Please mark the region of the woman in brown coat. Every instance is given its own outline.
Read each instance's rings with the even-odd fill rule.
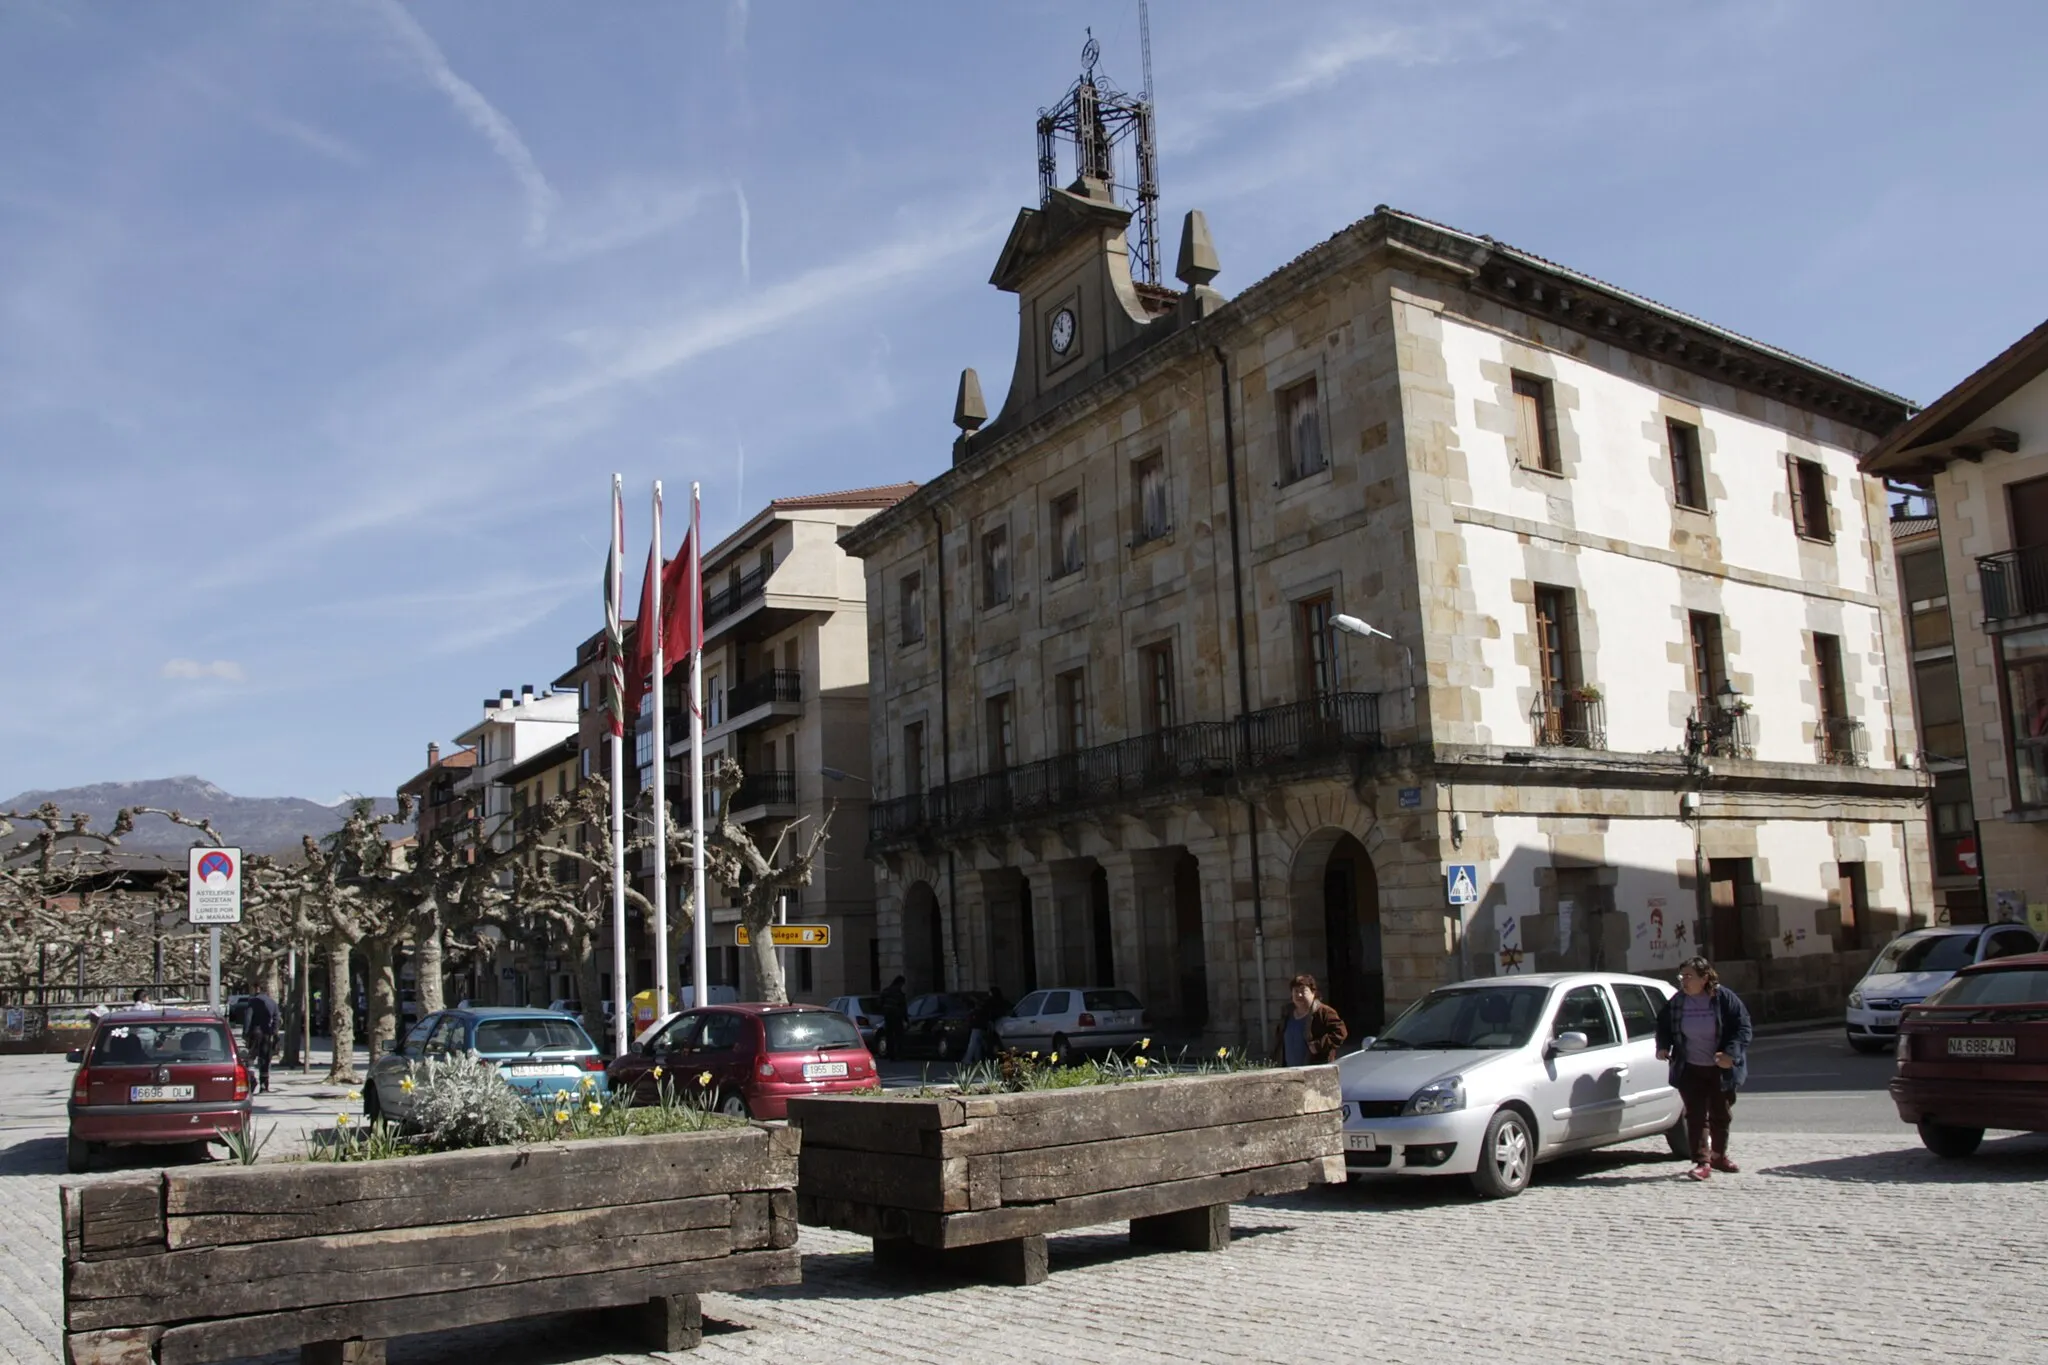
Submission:
[[[1276,1034],[1274,1055],[1282,1064],[1290,1066],[1310,1065],[1334,1062],[1348,1033],[1345,1023],[1333,1008],[1318,999],[1316,978],[1307,974],[1296,975],[1291,984],[1292,1008],[1283,1017]]]

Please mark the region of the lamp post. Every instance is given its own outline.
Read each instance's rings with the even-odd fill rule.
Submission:
[[[1404,678],[1406,682],[1406,694],[1411,706],[1411,723],[1413,719],[1413,706],[1414,694],[1412,652],[1409,646],[1387,633],[1354,616],[1339,614],[1331,618],[1330,625],[1340,632],[1362,638],[1382,638],[1401,647],[1404,660]]]

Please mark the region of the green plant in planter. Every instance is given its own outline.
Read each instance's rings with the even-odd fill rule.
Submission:
[[[991,1060],[956,1069],[952,1086],[923,1085],[916,1094],[927,1096],[945,1093],[993,1094],[1131,1083],[1164,1076],[1226,1072],[1262,1069],[1266,1064],[1252,1060],[1240,1049],[1218,1048],[1213,1055],[1194,1055],[1185,1049],[1171,1059],[1155,1052],[1148,1037],[1134,1053],[1079,1061],[1063,1060],[1059,1053],[1006,1051]]]

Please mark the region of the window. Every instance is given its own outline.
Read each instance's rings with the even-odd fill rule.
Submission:
[[[1704,510],[1708,507],[1698,428],[1690,424],[1667,419],[1667,434],[1673,482],[1673,493],[1675,504],[1689,509]]]
[[[2048,629],[2039,628],[1995,637],[2003,669],[2017,807],[2037,807],[2048,805]]]
[[[1175,723],[1175,707],[1173,657],[1170,643],[1161,643],[1141,651],[1141,683],[1146,690],[1142,702],[1144,719],[1148,731],[1156,732],[1171,728]]]
[[[726,719],[725,692],[722,675],[715,675],[705,679],[706,699],[705,723],[708,728],[722,723]]]
[[[1788,472],[1792,517],[1796,532],[1802,538],[1823,542],[1832,541],[1832,522],[1827,496],[1825,471],[1819,462],[1793,457],[1788,460]]]
[[[1071,1012],[1071,991],[1052,991],[1047,993],[1040,1013],[1044,1015],[1063,1015]]]
[[[1720,617],[1709,613],[1693,612],[1689,614],[1689,652],[1695,701],[1703,717],[1710,713],[1714,696],[1727,679]]]
[[[1655,1035],[1663,1003],[1662,997],[1650,987],[1638,984],[1622,982],[1613,985],[1627,1036],[1631,1041]]]
[[[594,750],[588,748],[579,750],[579,774],[580,778],[587,781],[592,775],[592,769]]]
[[[986,609],[1007,603],[1010,599],[1010,565],[1006,526],[995,526],[984,532],[981,541],[982,606]]]
[[[2006,957],[2033,953],[2038,950],[2032,932],[2022,929],[1993,930],[1987,936],[1980,960],[1985,961]]]
[[[1846,719],[1848,711],[1839,636],[1815,632],[1813,636],[1816,688],[1821,717],[1824,724],[1832,725]]]
[[[1299,634],[1301,686],[1304,697],[1310,699],[1331,696],[1338,690],[1338,680],[1334,632],[1330,623],[1333,612],[1332,598],[1326,594],[1297,603],[1297,622]]]
[[[1567,991],[1559,1004],[1552,1031],[1553,1039],[1567,1032],[1579,1032],[1586,1036],[1589,1049],[1613,1045],[1619,1041],[1603,989],[1596,985],[1585,985]]]
[[[925,619],[921,572],[910,572],[899,579],[899,643],[909,645],[922,642],[925,637]]]
[[[1315,378],[1309,378],[1283,390],[1278,395],[1282,473],[1282,483],[1296,482],[1321,471],[1327,466],[1321,434]]]
[[[1059,714],[1059,740],[1062,750],[1067,753],[1075,753],[1087,747],[1087,711],[1084,670],[1076,669],[1057,675],[1056,680],[1056,703]]]
[[[1051,505],[1053,563],[1051,577],[1056,579],[1080,572],[1083,566],[1082,549],[1082,523],[1078,490],[1055,497]]]
[[[1571,589],[1539,585],[1534,589],[1534,609],[1536,637],[1538,744],[1573,744],[1572,731],[1586,727],[1574,725],[1570,719],[1581,687],[1576,636],[1575,596]]]
[[[1020,1018],[1028,1018],[1041,1014],[1046,992],[1035,992],[1027,995],[1014,1006],[1010,1015]]]
[[[903,790],[906,795],[922,794],[926,788],[926,775],[924,733],[923,722],[914,722],[904,726],[902,759],[904,785]]]
[[[758,556],[758,569],[764,581],[768,575],[772,573],[775,563],[774,552],[772,546],[765,546],[760,549]]]
[[[1134,545],[1146,543],[1169,535],[1171,528],[1163,454],[1155,452],[1132,462],[1132,490],[1134,514]]]
[[[1512,390],[1516,415],[1515,452],[1518,461],[1522,466],[1562,475],[1563,469],[1557,439],[1552,386],[1549,380],[1518,373],[1512,378]]]
[[[1014,766],[1016,758],[1015,711],[1013,694],[1007,693],[989,698],[985,701],[987,753],[987,772],[1003,772]]]

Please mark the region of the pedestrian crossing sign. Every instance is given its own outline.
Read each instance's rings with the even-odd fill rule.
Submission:
[[[1447,899],[1451,905],[1463,905],[1476,904],[1480,898],[1475,864],[1449,865],[1447,872]]]

